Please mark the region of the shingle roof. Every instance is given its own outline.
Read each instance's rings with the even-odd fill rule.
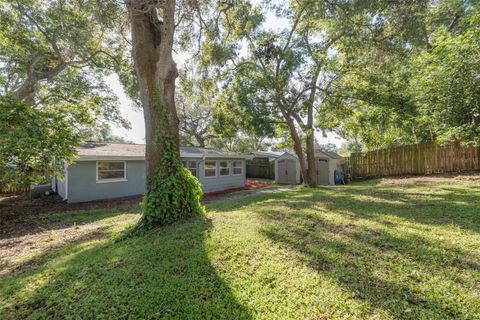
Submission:
[[[277,158],[284,154],[284,152],[282,151],[253,151],[249,153],[256,157],[264,157],[273,158]]]
[[[342,157],[336,153],[331,151],[326,151],[318,149],[317,148],[316,153],[322,153],[333,159],[341,159]]]
[[[128,158],[144,158],[145,154],[145,144],[108,143],[100,142],[86,142],[77,147],[77,152],[81,159],[105,157]],[[191,147],[181,147],[180,150],[181,157],[217,157],[219,158],[224,157],[231,158],[233,157],[244,158],[251,157],[239,153],[227,152],[209,148]]]
[[[114,143],[92,142],[81,143],[77,148],[77,152],[80,157],[88,156],[92,156],[129,157],[141,157],[145,155],[145,145],[141,144],[128,144]]]

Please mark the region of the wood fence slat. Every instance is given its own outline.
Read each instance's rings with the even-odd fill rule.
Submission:
[[[393,175],[418,174],[426,174],[463,171],[472,170],[480,170],[480,147],[471,146],[463,147],[457,142],[444,146],[437,145],[433,142],[429,142],[419,144],[378,150],[362,153],[352,154],[348,160],[350,167],[350,171],[353,178],[362,178]]]

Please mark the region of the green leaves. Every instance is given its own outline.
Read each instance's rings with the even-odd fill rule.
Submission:
[[[82,132],[74,131],[71,116],[74,109],[67,105],[63,106],[62,110],[54,109],[45,109],[41,110],[32,108],[14,97],[8,95],[0,97],[0,182],[16,185],[28,185],[41,182],[44,178],[45,173],[49,172],[51,176],[60,177],[63,173],[64,161],[69,162],[73,160],[76,154],[75,147],[80,141]]]
[[[381,148],[433,140],[444,142],[458,140],[465,144],[480,144],[479,108],[480,94],[479,62],[480,34],[479,8],[477,2],[463,1],[421,1],[409,3],[387,3],[360,1],[358,6],[348,6],[336,9],[337,13],[329,20],[333,29],[349,27],[351,31],[336,46],[334,69],[339,75],[332,97],[319,117],[319,122],[330,128],[339,128],[345,137],[355,137],[368,149]],[[347,10],[351,16],[343,15]]]
[[[127,47],[122,32],[123,7],[114,1],[78,0],[66,1],[34,0],[18,0],[14,1],[0,0],[0,79],[1,109],[7,113],[0,115],[0,135],[2,160],[0,160],[1,179],[7,182],[26,184],[38,182],[46,171],[55,176],[62,174],[64,161],[71,161],[75,153],[75,147],[81,139],[91,137],[96,130],[104,126],[106,122],[128,127],[128,121],[122,118],[118,109],[119,105],[116,97],[105,82],[104,77],[115,71],[124,71],[131,66],[127,61]],[[131,88],[136,84],[125,75],[122,80],[130,80]]]

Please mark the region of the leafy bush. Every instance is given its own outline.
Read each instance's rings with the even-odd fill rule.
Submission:
[[[203,195],[199,182],[189,171],[181,165],[180,161],[176,160],[173,166],[173,173],[165,178],[161,178],[160,174],[156,174],[149,183],[149,188],[146,193],[143,201],[141,205],[143,214],[141,225],[148,229],[158,225],[163,225],[170,224],[178,220],[194,216],[203,214],[205,210],[203,205],[201,205],[200,201]]]
[[[143,201],[141,205],[143,213],[140,223],[136,228],[145,229],[149,229],[156,226],[170,224],[179,220],[197,215],[203,214],[205,209],[200,202],[203,195],[200,184],[190,171],[183,167],[179,159],[178,145],[177,140],[173,135],[164,129],[169,127],[169,121],[167,117],[167,108],[159,93],[155,90],[154,95],[154,111],[158,112],[159,120],[155,136],[152,142],[160,156],[159,162],[155,167],[155,172],[152,177],[147,175],[147,189]]]
[[[81,139],[80,132],[73,131],[74,127],[68,113],[61,106],[55,109],[47,108],[33,108],[11,95],[0,96],[0,181],[9,185],[27,185],[41,182],[44,178],[45,173],[49,172],[51,176],[61,176],[63,172],[63,163],[71,161],[75,156],[75,147]]]

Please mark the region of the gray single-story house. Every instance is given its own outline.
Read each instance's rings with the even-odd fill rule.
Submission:
[[[137,144],[105,143],[97,143],[89,142],[81,145],[76,149],[79,157],[74,163],[65,166],[64,178],[52,180],[52,189],[56,192],[66,201],[71,203],[138,195],[144,194],[146,173],[145,158],[145,145]],[[245,187],[246,179],[246,160],[252,156],[206,148],[190,147],[181,147],[180,154],[183,165],[190,170],[199,181],[205,193]]]
[[[342,163],[342,157],[334,152],[324,151],[316,148],[315,153],[315,159],[317,178],[317,183],[320,185],[335,185],[334,172],[335,170],[339,170]],[[296,154],[289,152],[285,152],[283,155],[275,159],[275,182],[283,184],[300,184],[302,180],[301,174],[300,163]]]

